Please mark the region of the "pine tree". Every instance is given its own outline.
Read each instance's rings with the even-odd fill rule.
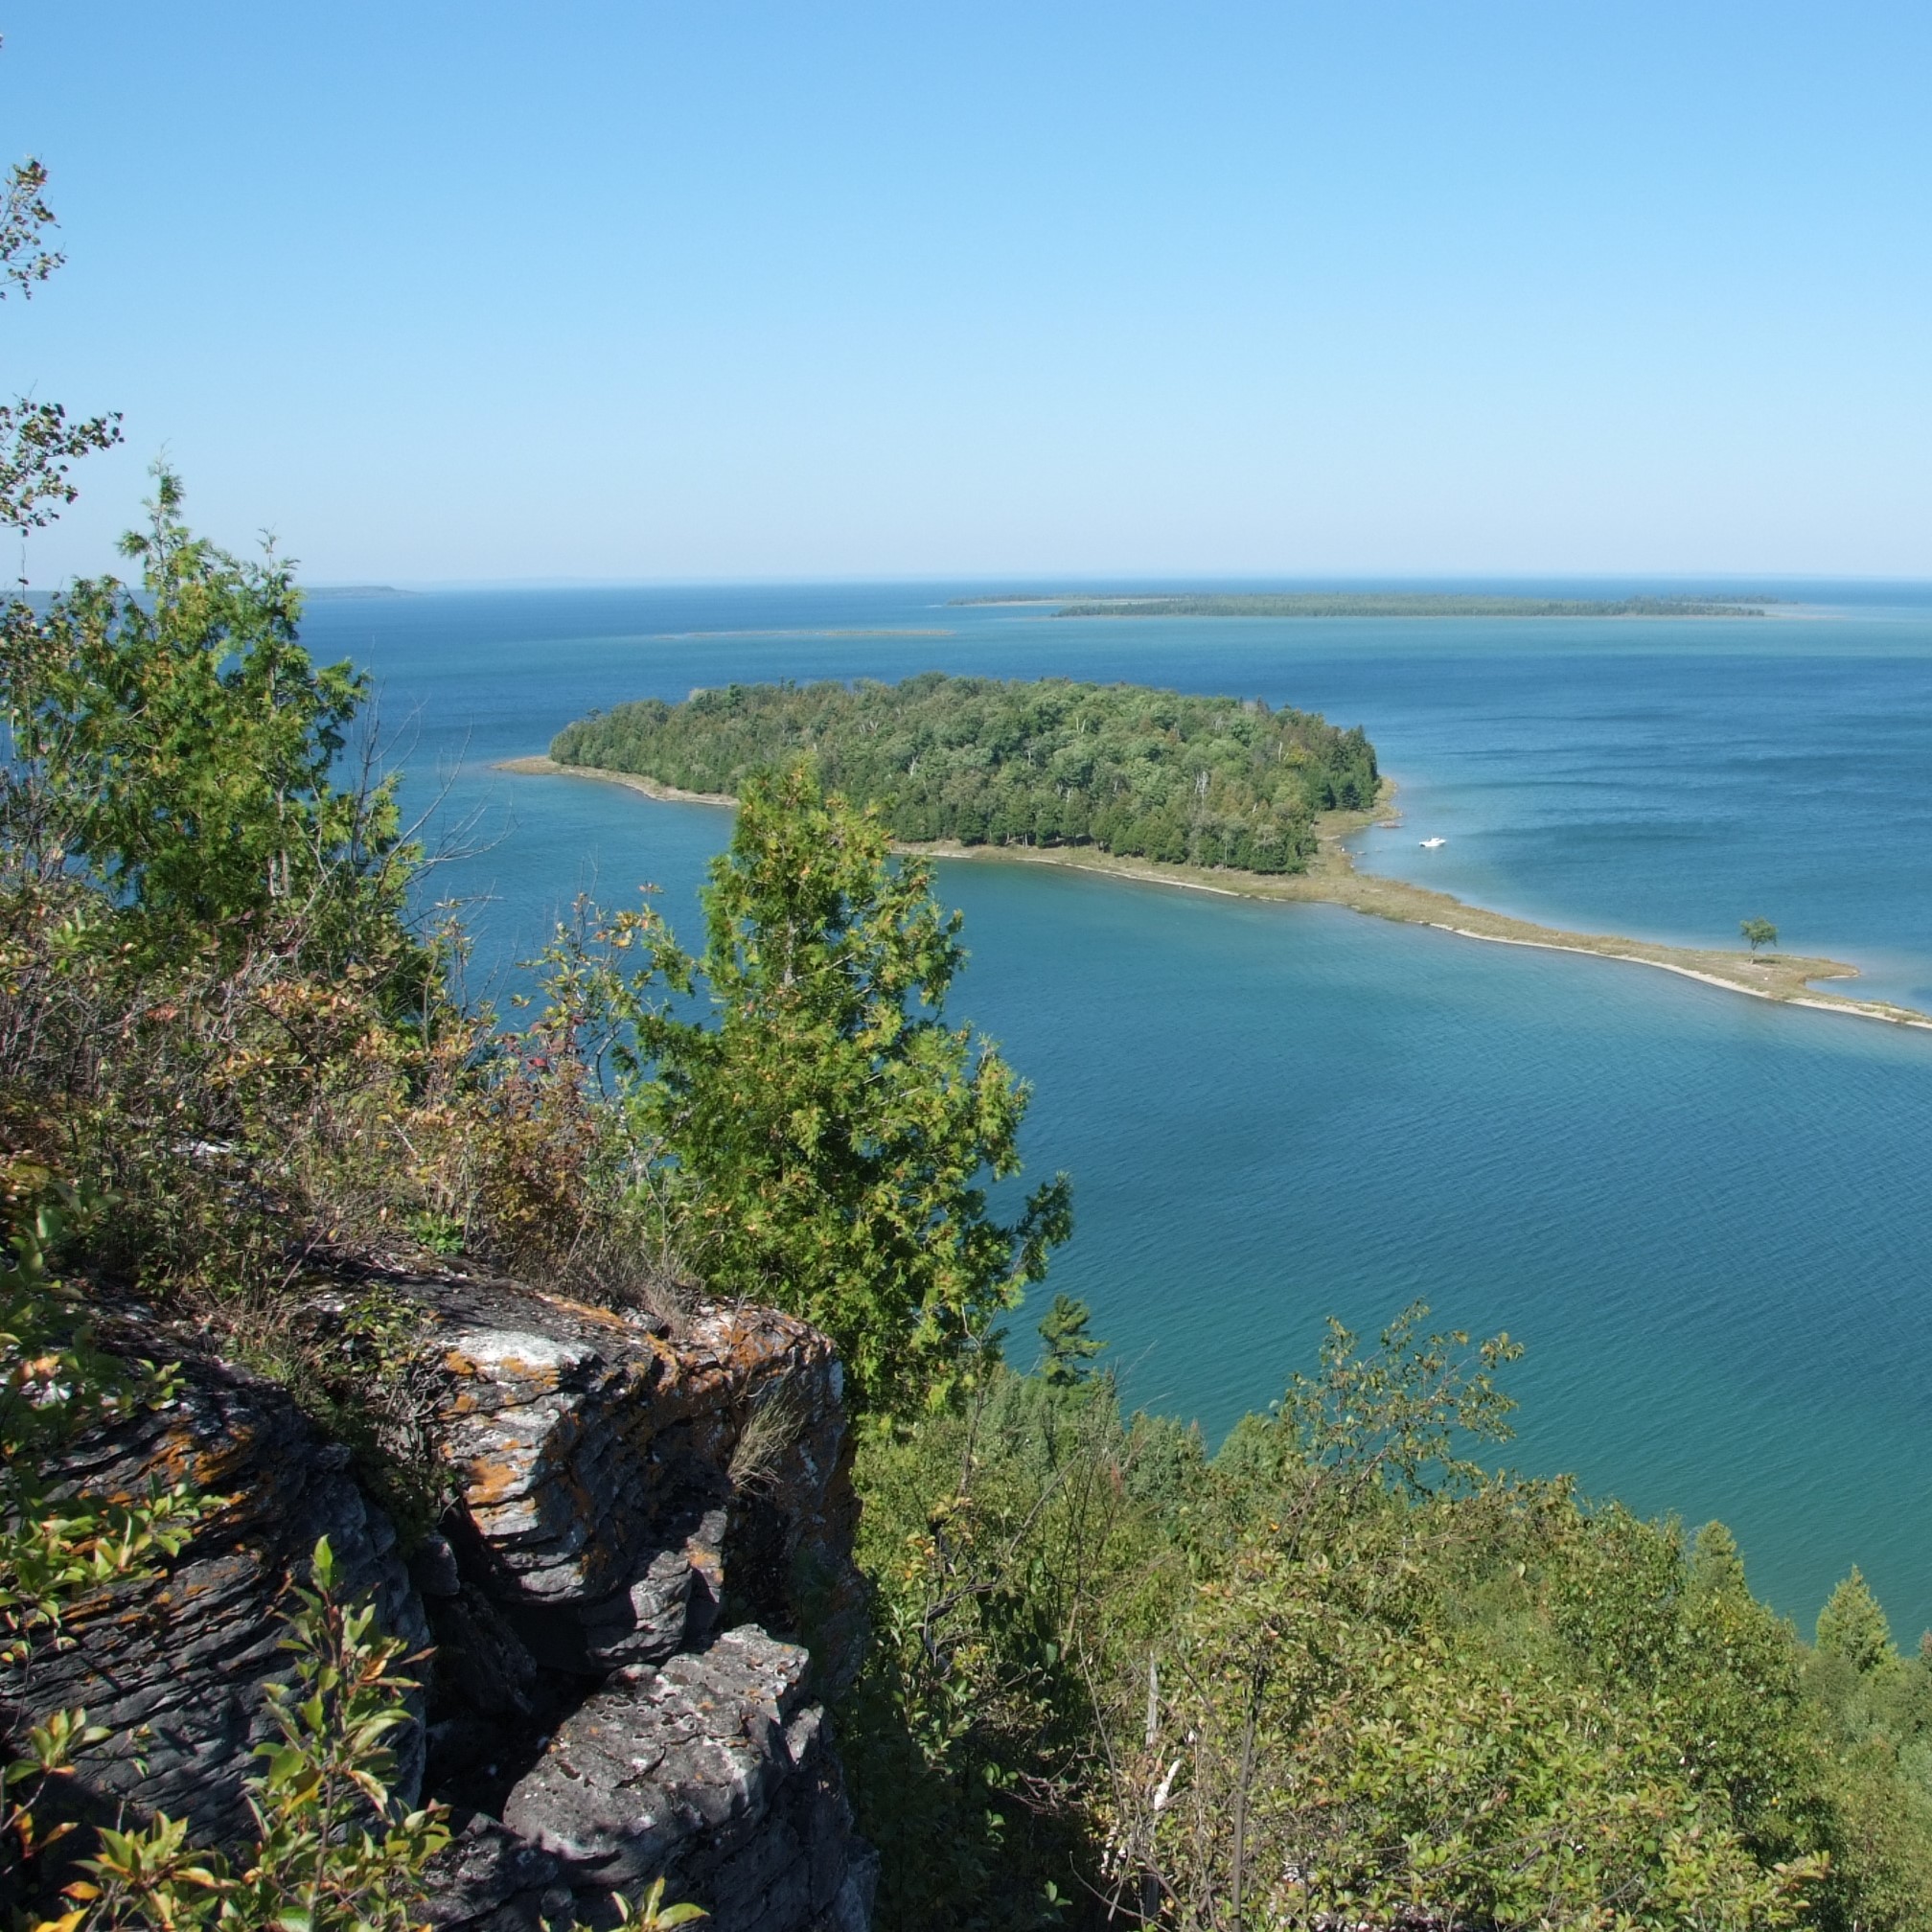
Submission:
[[[1835,1589],[1817,1620],[1816,1638],[1818,1650],[1846,1659],[1862,1674],[1875,1670],[1894,1656],[1892,1636],[1885,1615],[1856,1566]]]
[[[1034,1189],[1010,1223],[993,1217],[986,1187],[1019,1171],[1018,1134],[1030,1092],[988,1042],[945,1022],[944,999],[964,959],[958,917],[936,905],[924,861],[893,862],[883,819],[825,794],[803,766],[747,782],[731,847],[715,864],[704,899],[709,943],[697,962],[661,948],[658,962],[673,986],[708,994],[711,1019],[659,1010],[638,1017],[638,1042],[654,1066],[635,1101],[691,1189],[690,1254],[715,1291],[770,1302],[816,1323],[837,1343],[859,1409],[906,1411],[939,1396],[997,1347],[993,1322],[1045,1274],[1049,1251],[1070,1233],[1070,1190],[1064,1175]]]
[[[1084,1301],[1059,1294],[1037,1327],[1044,1346],[1038,1373],[1051,1387],[1072,1387],[1088,1379],[1092,1371],[1089,1365],[1108,1345],[1087,1333],[1092,1311]]]

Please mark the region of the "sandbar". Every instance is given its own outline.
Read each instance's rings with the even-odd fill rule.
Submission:
[[[1090,847],[966,846],[944,840],[899,847],[945,860],[1047,864],[1229,897],[1330,904],[1392,922],[1417,924],[1479,941],[1607,957],[1664,970],[1750,997],[1907,1026],[1932,1029],[1932,1016],[1892,1002],[1858,1000],[1822,989],[1812,982],[1856,979],[1857,967],[1827,958],[1675,946],[1614,935],[1571,932],[1483,908],[1411,882],[1360,871],[1344,840],[1372,824],[1398,823],[1392,784],[1385,783],[1384,794],[1374,811],[1322,814],[1317,820],[1318,851],[1305,874],[1267,875],[1117,857]],[[565,775],[622,785],[656,799],[729,807],[737,802],[730,795],[683,792],[638,774],[560,764],[545,755],[502,761],[497,769],[523,775]]]

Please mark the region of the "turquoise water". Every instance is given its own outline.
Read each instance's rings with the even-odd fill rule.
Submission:
[[[1738,1532],[1757,1588],[1806,1625],[1834,1580],[1859,1562],[1907,1640],[1932,1621],[1932,1036],[1755,1001],[1625,964],[1483,945],[1316,907],[1254,905],[1005,863],[942,866],[942,891],[966,910],[973,959],[955,999],[1037,1086],[1025,1141],[1033,1167],[1074,1175],[1078,1230],[1051,1283],[1090,1300],[1138,1399],[1223,1429],[1311,1359],[1326,1312],[1367,1328],[1419,1295],[1448,1322],[1522,1339],[1518,1465]],[[1367,727],[1403,791],[1404,827],[1367,836],[1364,862],[1556,925],[1730,944],[1741,916],[1773,918],[1787,946],[1852,960],[1873,991],[1932,1008],[1932,591],[1799,586],[1802,614],[1740,623],[1053,621],[1030,612],[947,610],[943,586],[485,593],[317,604],[307,625],[314,648],[370,663],[415,800],[462,844],[439,889],[476,897],[479,980],[530,949],[579,888],[614,900],[654,880],[677,918],[729,825],[721,810],[656,804],[589,780],[510,780],[491,770],[591,706],[718,681],[950,671],[1128,678],[1291,702]]]

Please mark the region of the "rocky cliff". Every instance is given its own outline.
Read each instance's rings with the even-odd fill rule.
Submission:
[[[706,1906],[714,1932],[862,1932],[868,1920],[872,1859],[853,1833],[824,1705],[851,1681],[863,1635],[864,1594],[850,1555],[856,1512],[840,1367],[822,1335],[769,1310],[704,1307],[680,1323],[586,1307],[527,1287],[455,1275],[381,1277],[405,1311],[423,1426],[448,1499],[436,1530],[406,1552],[344,1449],[327,1442],[286,1392],[126,1315],[103,1338],[130,1354],[179,1356],[185,1368],[178,1401],[77,1449],[66,1474],[77,1489],[132,1492],[158,1475],[228,1498],[159,1576],[90,1603],[69,1622],[72,1644],[0,1686],[12,1715],[81,1704],[111,1735],[85,1756],[75,1796],[97,1818],[125,1806],[191,1818],[201,1836],[234,1840],[247,1828],[242,1786],[266,1730],[262,1686],[277,1677],[288,1595],[318,1537],[328,1534],[348,1590],[374,1597],[387,1628],[427,1653],[415,1720],[399,1752],[407,1785],[449,1804],[457,1836],[440,1864],[429,1914],[439,1925],[508,1931],[610,1919],[610,1899],[667,1875],[670,1894]],[[324,1296],[309,1318],[326,1335],[335,1309]]]

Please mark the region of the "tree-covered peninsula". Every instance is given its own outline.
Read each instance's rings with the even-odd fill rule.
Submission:
[[[1302,872],[1316,851],[1315,815],[1325,810],[1368,808],[1379,782],[1374,749],[1359,727],[1340,730],[1317,715],[1228,697],[1200,697],[1130,685],[949,677],[935,671],[898,683],[737,685],[697,692],[682,703],[640,700],[570,724],[552,744],[551,756],[561,765],[636,774],[679,791],[738,795],[750,774],[811,756],[828,789],[881,809],[895,838],[906,841],[1092,847],[1125,857],[1274,874]]]

